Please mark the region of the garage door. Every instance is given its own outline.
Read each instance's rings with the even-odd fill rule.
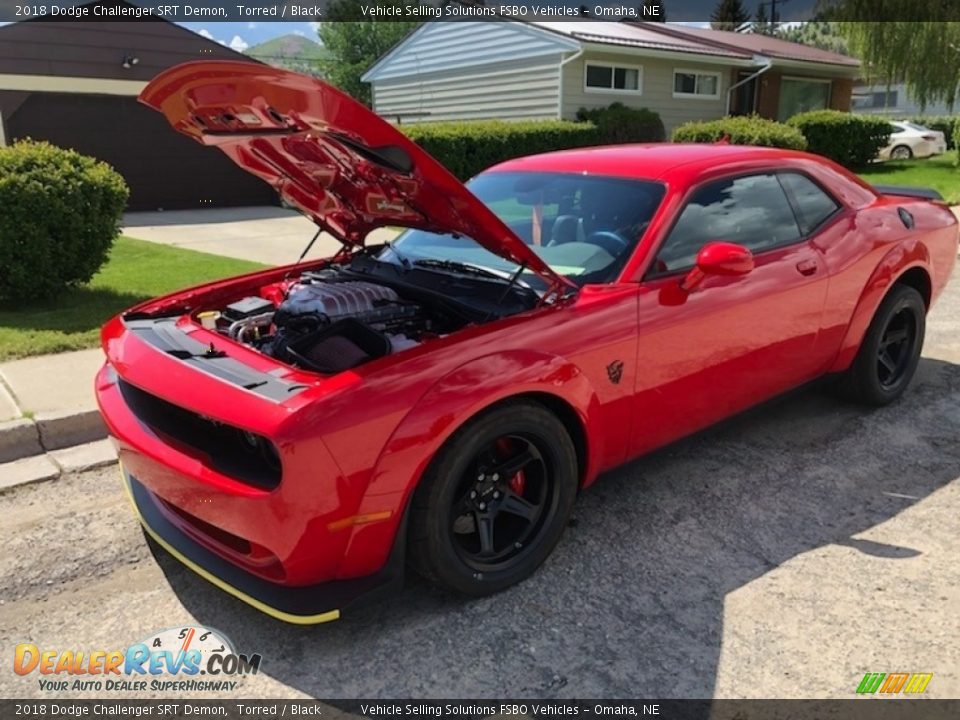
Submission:
[[[131,191],[129,210],[145,210],[278,204],[277,194],[268,184],[241,170],[217,150],[204,147],[172,130],[161,115],[137,103],[136,98],[56,93],[32,93],[6,122],[8,141],[25,137],[45,140],[106,161],[125,177]]]

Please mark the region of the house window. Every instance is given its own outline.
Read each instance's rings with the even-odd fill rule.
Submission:
[[[783,121],[798,113],[829,108],[832,81],[827,80],[785,77],[781,79],[778,113],[778,120]]]
[[[625,66],[594,63],[586,63],[585,68],[585,90],[589,91],[612,92],[625,92],[640,93],[642,88],[642,68],[638,66]]]
[[[688,98],[715,99],[719,97],[720,81],[720,73],[682,70],[674,70],[674,86],[673,97],[678,98]]]
[[[873,108],[879,108],[896,107],[898,103],[898,91],[894,90],[887,92],[874,92],[872,95],[870,107]]]

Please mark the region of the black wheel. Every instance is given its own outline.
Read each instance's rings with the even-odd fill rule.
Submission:
[[[460,429],[437,455],[416,491],[411,506],[408,554],[412,567],[434,583],[474,597],[494,593],[523,580],[542,564],[558,542],[571,513],[578,486],[577,460],[574,445],[559,418],[537,403],[518,402],[502,405],[481,415]]]
[[[900,397],[908,386],[918,365],[924,339],[926,310],[923,298],[915,288],[898,284],[893,287],[881,303],[873,319],[854,362],[841,381],[841,389],[848,398],[864,404],[879,406],[885,405]]]
[[[892,149],[890,155],[891,159],[900,160],[905,160],[910,159],[914,156],[912,150],[909,146],[903,145],[898,145]]]

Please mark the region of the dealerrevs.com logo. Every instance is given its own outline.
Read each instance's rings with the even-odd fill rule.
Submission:
[[[74,691],[153,691],[172,692],[195,691],[233,691],[240,685],[238,678],[259,673],[261,654],[238,654],[229,639],[221,632],[208,628],[192,626],[163,630],[123,649],[107,650],[45,649],[31,643],[20,643],[15,647],[13,667],[15,673],[22,676],[37,675],[40,690],[53,692]]]

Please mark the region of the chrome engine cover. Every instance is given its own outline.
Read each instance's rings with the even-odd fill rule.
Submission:
[[[320,282],[298,283],[291,287],[286,298],[279,309],[291,315],[299,315],[309,313],[321,313],[333,320],[344,317],[366,314],[376,309],[375,303],[398,302],[399,298],[395,291],[387,287],[362,281],[334,282]]]

